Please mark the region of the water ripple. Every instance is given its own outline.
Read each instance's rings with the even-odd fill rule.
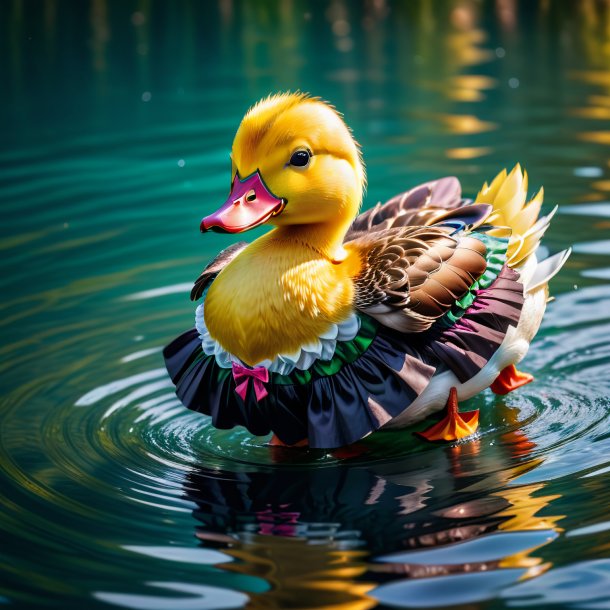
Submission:
[[[528,606],[608,607],[610,471],[610,325],[608,161],[608,13],[593,3],[545,3],[513,13],[505,7],[467,2],[411,3],[329,3],[327,11],[301,10],[298,3],[168,3],[163,9],[147,4],[93,2],[84,10],[49,1],[42,11],[23,11],[22,2],[2,3],[3,81],[8,83],[0,165],[2,285],[0,362],[3,378],[0,412],[1,511],[0,601],[20,607],[100,608],[321,608],[367,610],[375,607]],[[232,242],[232,236],[198,233],[199,218],[224,200],[229,186],[229,146],[241,114],[252,101],[270,91],[298,87],[329,97],[343,111],[361,142],[369,170],[370,205],[418,182],[456,173],[469,197],[505,163],[521,160],[560,210],[544,240],[551,253],[575,241],[573,256],[552,284],[556,297],[522,367],[535,375],[535,382],[503,398],[484,392],[464,407],[481,409],[481,428],[477,438],[446,446],[428,445],[402,430],[380,433],[339,451],[276,448],[242,430],[215,430],[208,418],[182,408],[162,363],[161,347],[194,322],[189,286],[211,256]]]

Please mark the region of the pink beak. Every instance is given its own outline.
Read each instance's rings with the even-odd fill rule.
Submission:
[[[230,195],[225,203],[215,212],[203,218],[200,227],[202,233],[211,230],[220,232],[237,233],[246,231],[262,224],[282,211],[287,203],[285,199],[275,197],[265,185],[258,170],[242,181],[237,173],[234,178]]]

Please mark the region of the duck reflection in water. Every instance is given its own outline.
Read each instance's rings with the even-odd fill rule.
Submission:
[[[376,607],[378,591],[396,579],[416,579],[483,572],[510,575],[510,582],[539,575],[550,566],[532,552],[557,536],[559,516],[538,515],[556,496],[545,496],[540,485],[506,484],[538,464],[530,455],[534,446],[521,432],[510,432],[483,448],[480,441],[453,447],[430,450],[389,462],[357,463],[347,461],[331,467],[293,464],[228,472],[202,467],[189,474],[184,486],[188,498],[198,504],[193,516],[200,522],[195,534],[204,546],[217,548],[235,560],[219,566],[226,570],[265,579],[271,587],[267,592],[250,594],[249,608],[325,608],[357,610]]]

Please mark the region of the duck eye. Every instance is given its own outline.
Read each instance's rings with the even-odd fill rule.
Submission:
[[[311,157],[311,152],[307,150],[302,149],[295,151],[292,155],[290,159],[290,165],[298,167],[304,167],[308,165],[310,161]]]

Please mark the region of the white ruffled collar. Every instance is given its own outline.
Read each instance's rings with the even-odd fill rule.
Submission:
[[[330,329],[315,341],[304,345],[293,354],[281,354],[272,360],[264,360],[255,366],[264,367],[270,372],[285,375],[292,373],[294,369],[305,370],[310,368],[316,360],[330,361],[334,355],[338,341],[349,341],[354,339],[358,333],[360,326],[360,320],[354,312],[347,320],[338,324],[333,324]],[[195,321],[202,343],[203,352],[209,356],[214,355],[218,365],[223,368],[231,368],[233,363],[243,364],[239,359],[226,351],[210,335],[204,322],[204,305],[202,302],[196,309]]]

